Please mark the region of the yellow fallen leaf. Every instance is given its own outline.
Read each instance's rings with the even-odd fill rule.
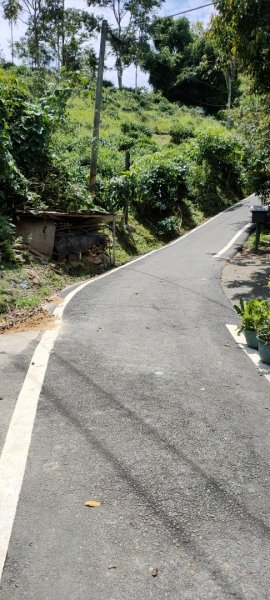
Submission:
[[[97,501],[86,501],[84,504],[85,506],[90,507],[97,507],[101,506],[101,502]]]

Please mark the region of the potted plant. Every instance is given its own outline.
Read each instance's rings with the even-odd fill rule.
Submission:
[[[266,364],[270,364],[270,300],[266,300],[262,302],[262,303],[257,315],[256,320],[256,329],[257,333],[258,349],[261,360]]]
[[[238,335],[243,332],[248,346],[254,349],[258,349],[258,343],[256,331],[256,318],[258,315],[262,301],[261,299],[256,298],[246,301],[240,298],[239,305],[233,305],[236,312],[241,318],[242,322],[238,329]]]

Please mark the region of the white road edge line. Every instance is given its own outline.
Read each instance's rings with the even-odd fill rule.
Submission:
[[[35,350],[14,410],[0,459],[0,580],[3,571],[17,506],[24,475],[38,402],[47,368],[48,361],[58,334],[64,309],[72,298],[90,282],[87,281],[80,285],[66,296],[62,305],[58,305],[54,312],[56,319],[56,326],[44,332]]]
[[[171,243],[141,256],[123,265],[81,284],[69,293],[65,298],[63,304],[57,306],[54,313],[57,320],[56,327],[44,332],[34,353],[16,404],[0,459],[0,580],[2,575],[7,553],[18,501],[25,471],[38,402],[47,368],[49,357],[53,349],[60,327],[62,315],[67,305],[72,299],[77,294],[86,286],[95,283],[101,279],[109,276],[155,253],[160,252],[171,246],[180,242],[188,236],[192,235],[226,212],[231,211],[229,207]],[[235,206],[240,205],[252,199],[253,194],[237,203]]]
[[[229,250],[240,236],[247,230],[251,227],[251,223],[247,224],[236,234],[234,236],[225,247],[218,252],[218,253],[214,255],[214,258],[219,258]]]
[[[260,360],[260,357],[257,351],[247,346],[244,335],[242,334],[238,335],[237,331],[238,327],[236,325],[226,324],[226,326],[232,336],[239,347],[243,349],[246,354],[252,361],[260,372],[260,373],[264,375],[268,382],[270,383],[270,366],[267,365]]]

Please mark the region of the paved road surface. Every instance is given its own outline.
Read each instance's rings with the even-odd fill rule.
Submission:
[[[165,250],[153,254],[85,287],[67,306],[62,327],[50,359],[38,408],[24,480],[2,580],[0,599],[56,600],[269,600],[269,446],[270,386],[230,336],[224,324],[236,322],[234,313],[220,286],[220,275],[226,254],[219,258],[214,257],[249,220],[249,202],[243,202]],[[100,508],[85,508],[85,500],[100,500]],[[157,578],[152,576],[153,568],[158,570]]]

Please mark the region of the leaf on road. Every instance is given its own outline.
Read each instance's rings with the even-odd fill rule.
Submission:
[[[86,501],[84,504],[85,506],[90,507],[97,507],[101,506],[101,502],[97,501]]]
[[[155,567],[152,571],[152,575],[153,577],[157,577],[158,573],[158,569],[156,568]]]
[[[111,563],[108,567],[108,570],[117,569],[117,566],[112,564]]]

